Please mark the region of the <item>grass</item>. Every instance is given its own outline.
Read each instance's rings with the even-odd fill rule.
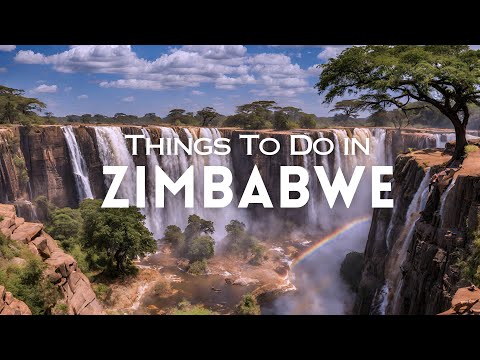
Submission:
[[[467,145],[465,148],[465,152],[467,155],[471,153],[475,152],[479,150],[479,147],[475,145]]]

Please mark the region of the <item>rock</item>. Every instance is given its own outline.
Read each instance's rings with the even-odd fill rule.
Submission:
[[[260,280],[244,277],[240,277],[233,281],[232,285],[245,286],[253,285],[258,283],[259,281]]]
[[[25,223],[25,219],[20,217],[16,217],[15,219],[15,223],[16,227],[18,227],[23,224]]]
[[[39,252],[37,248],[34,244],[30,243],[28,245],[29,250],[35,255],[39,255]]]
[[[5,287],[2,285],[0,285],[0,302],[4,301],[6,293]]]
[[[52,266],[65,278],[69,276],[71,272],[76,270],[77,266],[76,262],[72,256],[64,253],[63,251],[54,251],[49,258],[45,260],[45,263]]]
[[[71,306],[75,314],[80,314],[83,309],[93,301],[96,300],[96,296],[94,292],[91,287],[86,284],[82,282],[81,286],[78,286],[70,302],[70,306]]]
[[[0,231],[3,235],[4,236],[6,237],[4,238],[11,239],[12,235],[12,231],[8,228],[1,228]]]
[[[8,305],[9,305],[13,302],[14,298],[12,294],[12,293],[7,291],[4,298],[4,302]]]
[[[11,302],[10,307],[15,313],[15,315],[32,315],[31,311],[25,303],[19,300],[15,299],[14,299],[12,303]]]
[[[47,240],[45,237],[41,236],[40,236],[31,241],[31,242],[37,249],[41,256],[48,258],[51,256],[51,252],[48,246],[47,245]]]
[[[9,261],[13,265],[21,267],[25,266],[27,262],[25,259],[19,257],[15,257]]]
[[[43,224],[39,223],[35,223],[25,222],[17,228],[14,233],[14,235],[18,233],[26,234],[24,236],[28,239],[28,243],[30,241],[38,235],[43,228]]]
[[[30,238],[29,238],[27,233],[26,233],[15,231],[16,232],[12,234],[11,239],[15,241],[17,241],[26,244],[30,241]]]

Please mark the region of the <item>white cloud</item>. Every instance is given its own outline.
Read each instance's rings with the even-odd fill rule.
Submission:
[[[6,67],[0,67],[0,73],[6,73],[8,71]]]
[[[308,73],[314,76],[318,76],[322,72],[322,68],[317,65],[312,65],[314,66],[310,66],[307,70]]]
[[[191,95],[196,95],[198,96],[203,95],[206,93],[201,91],[195,90],[194,89],[191,93],[193,94]]]
[[[134,102],[135,100],[134,96],[130,96],[122,98],[122,102]]]
[[[66,92],[70,92],[72,89],[72,87],[70,86],[68,86],[64,88],[65,93]]]
[[[88,99],[88,95],[84,94],[83,94],[76,97],[80,100],[84,99]]]
[[[42,84],[37,87],[33,89],[32,88],[32,92],[37,93],[56,93],[57,91],[57,85],[50,85]]]
[[[480,49],[480,45],[469,45],[472,50],[479,50]]]
[[[325,48],[317,55],[318,60],[319,59],[325,61],[329,60],[330,58],[334,58],[338,56],[342,51],[349,47],[351,47],[351,45],[326,45],[321,47]]]
[[[48,56],[28,50],[19,51],[14,58],[16,62],[28,64],[40,64],[52,66],[55,71],[67,73],[81,72],[113,74],[118,75],[117,79],[99,82],[99,86],[105,88],[141,89],[158,91],[179,88],[197,87],[206,83],[213,84],[217,89],[232,90],[245,85],[255,86],[258,91],[269,91],[279,93],[280,88],[285,89],[285,94],[296,94],[304,92],[308,85],[307,78],[316,75],[309,70],[303,69],[297,64],[292,62],[292,58],[284,54],[264,53],[249,55],[245,46],[239,45],[190,45],[172,48],[166,53],[153,60],[140,59],[130,45],[83,45],[81,46],[72,46],[66,51]],[[201,95],[199,90],[192,90],[192,95]],[[296,52],[291,54],[293,57],[298,56]]]
[[[0,45],[0,51],[8,52],[12,51],[16,49],[16,45]]]

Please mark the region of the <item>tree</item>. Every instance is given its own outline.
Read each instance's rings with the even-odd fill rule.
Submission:
[[[237,305],[235,313],[238,315],[260,315],[261,311],[260,307],[257,302],[255,297],[251,294],[247,294],[242,297],[242,298],[238,305]]]
[[[107,269],[114,275],[125,274],[131,264],[132,260],[138,257],[142,257],[157,250],[156,243],[151,232],[145,227],[145,217],[136,207],[122,208],[101,208],[102,201],[87,199],[81,203],[80,209],[83,220],[84,246],[88,248],[94,248],[101,252],[105,252],[108,259]]]
[[[17,115],[17,112],[14,106],[11,102],[7,102],[5,106],[4,107],[3,116],[2,116],[6,121],[8,123],[14,123],[16,119]]]
[[[212,120],[216,118],[219,114],[216,112],[214,108],[210,107],[206,107],[201,110],[197,112],[197,115],[201,117],[202,121],[202,127],[203,127],[212,122]]]
[[[330,110],[330,112],[344,113],[347,121],[350,118],[356,118],[360,115],[358,113],[362,106],[364,105],[362,101],[358,100],[343,100],[336,103],[333,109]]]
[[[213,222],[200,218],[198,215],[194,214],[189,216],[187,226],[184,231],[185,239],[188,242],[197,237],[204,234],[209,235],[213,234],[215,231],[214,227]]]
[[[197,236],[188,242],[187,247],[187,251],[186,255],[190,262],[194,262],[201,261],[212,258],[214,255],[215,240],[209,235],[200,235],[202,236]]]
[[[466,129],[470,115],[469,105],[480,105],[480,51],[471,49],[466,45],[430,45],[426,46],[412,45],[380,46],[370,46],[352,47],[345,50],[336,58],[330,59],[326,64],[320,65],[322,69],[319,80],[315,86],[320,94],[325,93],[325,102],[330,103],[337,97],[347,94],[357,94],[367,109],[376,111],[382,108],[395,107],[402,109],[411,102],[420,101],[425,102],[436,108],[450,120],[456,132],[456,145],[451,161],[461,159],[465,153],[464,149],[467,143],[466,136]]]
[[[289,121],[287,114],[280,110],[279,110],[274,113],[274,115],[273,126],[275,130],[287,130],[291,129],[295,127],[294,123]]]
[[[80,121],[83,123],[91,123],[92,121],[92,115],[90,114],[83,114],[82,116],[81,114]]]
[[[300,127],[303,128],[308,129],[312,129],[317,127],[317,118],[315,115],[311,114],[304,114],[304,113],[300,116],[299,123]]]
[[[72,244],[77,240],[82,228],[82,218],[79,210],[66,207],[67,208],[56,209],[51,212],[51,220],[47,227],[47,231],[52,237],[61,242],[62,246],[68,251]]]
[[[164,233],[164,236],[162,240],[172,245],[175,249],[180,251],[183,249],[185,241],[185,237],[181,230],[178,226],[174,225],[168,225]]]

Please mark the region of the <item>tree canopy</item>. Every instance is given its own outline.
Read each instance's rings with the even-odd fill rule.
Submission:
[[[331,103],[335,98],[347,95],[358,95],[358,100],[362,101],[365,109],[376,111],[394,106],[401,109],[414,101],[423,101],[435,107],[452,122],[456,133],[456,147],[453,159],[457,159],[463,156],[466,143],[466,129],[470,115],[469,105],[480,105],[480,51],[471,50],[467,45],[430,45],[426,46],[410,45],[384,46],[380,44],[371,46],[356,46],[346,49],[336,58],[330,59],[326,64],[320,65],[322,69],[318,83],[316,84],[319,94],[325,94],[325,103]]]

